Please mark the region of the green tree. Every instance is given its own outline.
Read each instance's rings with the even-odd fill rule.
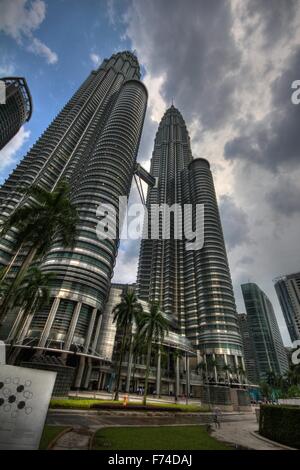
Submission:
[[[19,334],[30,319],[35,313],[37,311],[49,303],[50,297],[50,283],[54,273],[43,273],[38,267],[30,267],[25,274],[20,283],[14,292],[14,306],[19,307],[22,312],[22,317],[18,325],[11,338],[11,347],[9,353],[10,353],[13,347],[13,341],[18,338]]]
[[[142,314],[142,307],[137,298],[135,292],[131,289],[127,289],[123,294],[120,303],[114,307],[113,311],[114,317],[113,322],[116,322],[117,328],[120,331],[122,331],[122,335],[121,346],[119,356],[119,361],[116,380],[115,393],[114,400],[118,401],[119,397],[119,390],[121,374],[122,365],[126,344],[128,337],[129,333],[131,339],[132,327],[134,321],[138,323],[139,318]]]
[[[230,365],[228,364],[224,364],[222,368],[222,369],[225,373],[228,381],[230,380],[230,374],[232,373],[232,369]]]
[[[16,276],[12,282],[2,303],[1,308],[0,320],[3,319],[8,309],[13,301],[13,292],[20,282],[27,269],[36,258],[40,258],[47,252],[54,240],[59,239],[63,246],[72,246],[74,242],[76,229],[77,215],[75,207],[70,200],[70,188],[67,182],[61,181],[52,192],[50,192],[36,185],[31,186],[25,193],[25,202],[21,205],[6,219],[1,228],[1,236],[5,235],[11,228],[17,229],[15,233],[17,250],[15,255],[6,269],[2,277],[2,283],[6,278],[9,273],[14,261],[22,248],[26,249],[27,253],[23,262]]]
[[[145,339],[147,347],[146,365],[145,378],[145,382],[143,404],[146,405],[147,396],[148,390],[148,385],[150,366],[152,347],[152,342],[161,343],[163,340],[165,335],[168,330],[168,321],[163,315],[157,302],[150,303],[150,308],[149,312],[144,312],[140,319],[138,323],[138,327],[141,334],[145,336]]]
[[[270,399],[272,394],[272,390],[270,386],[267,382],[261,382],[260,385],[261,392],[264,398],[266,398],[268,400]]]
[[[135,374],[137,366],[137,361],[139,356],[142,354],[146,353],[145,342],[145,338],[141,335],[139,331],[136,331],[133,338],[133,343],[132,352],[133,356],[132,375],[132,379],[131,377],[132,385],[133,390],[134,388],[134,384]]]

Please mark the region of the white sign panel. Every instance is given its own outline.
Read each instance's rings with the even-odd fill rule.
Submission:
[[[4,342],[2,341],[0,341],[0,365],[2,364],[6,364],[6,346]]]
[[[7,365],[0,365],[0,449],[38,449],[56,377],[56,372],[38,370]]]

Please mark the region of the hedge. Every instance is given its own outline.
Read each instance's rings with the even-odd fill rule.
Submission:
[[[300,449],[300,407],[288,405],[261,405],[260,409],[259,432],[261,435],[272,440],[288,446]]]

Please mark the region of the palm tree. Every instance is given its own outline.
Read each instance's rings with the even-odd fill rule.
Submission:
[[[145,338],[141,335],[139,331],[137,331],[134,336],[133,338],[132,351],[133,358],[132,377],[132,387],[134,390],[134,382],[136,369],[137,361],[138,357],[140,354],[145,352]]]
[[[163,315],[157,302],[150,303],[150,312],[144,312],[139,321],[138,327],[142,335],[145,335],[145,339],[147,347],[146,365],[144,394],[143,401],[143,405],[146,405],[147,396],[148,388],[148,382],[149,376],[152,347],[152,342],[161,343],[165,335],[168,330],[168,321]]]
[[[228,364],[224,364],[222,368],[226,375],[228,381],[229,383],[230,377],[231,372],[232,374],[232,369],[230,365]]]
[[[11,350],[13,347],[13,341],[18,338],[19,334],[26,326],[30,324],[30,321],[36,311],[49,303],[50,297],[50,282],[53,277],[53,273],[43,273],[38,267],[30,267],[25,274],[17,288],[14,291],[14,306],[18,306],[22,311],[22,317],[18,323],[11,337]]]
[[[240,377],[240,380],[243,384],[243,380],[244,382],[246,372],[243,366],[241,365],[239,365],[237,369],[237,373],[238,373]]]
[[[215,382],[217,383],[218,364],[218,363],[212,356],[208,356],[207,359],[207,365],[209,370],[211,370],[212,369],[214,377]]]
[[[142,307],[137,298],[135,292],[131,289],[127,289],[123,294],[120,303],[114,307],[113,311],[114,317],[113,322],[116,322],[118,330],[122,329],[122,336],[117,375],[114,400],[118,401],[119,397],[119,390],[121,374],[122,363],[125,350],[126,343],[128,338],[128,334],[130,333],[130,342],[131,340],[131,334],[133,322],[138,322],[139,318],[142,313]]]
[[[70,188],[67,182],[61,181],[52,192],[50,192],[38,186],[34,185],[29,188],[26,193],[26,197],[28,202],[18,207],[7,219],[3,224],[1,228],[1,236],[5,235],[9,230],[13,228],[17,229],[16,236],[16,244],[18,247],[16,254],[3,274],[1,282],[5,279],[22,247],[27,248],[27,254],[14,280],[13,281],[1,306],[1,315],[3,319],[12,301],[12,292],[20,282],[25,272],[35,258],[40,258],[46,253],[55,239],[60,239],[63,246],[70,246],[74,243],[77,219],[77,215],[75,207],[70,200]]]

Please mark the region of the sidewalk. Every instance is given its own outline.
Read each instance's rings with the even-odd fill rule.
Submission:
[[[221,422],[221,428],[213,431],[212,436],[219,440],[248,449],[259,450],[285,450],[280,445],[270,443],[264,441],[252,434],[254,432],[258,430],[258,424],[254,415],[248,415],[246,419],[242,421],[228,422]]]

